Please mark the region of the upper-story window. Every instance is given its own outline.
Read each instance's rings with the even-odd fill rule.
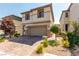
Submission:
[[[42,8],[43,9],[38,9],[38,13],[37,14],[38,18],[44,17],[44,9]]]
[[[29,20],[30,18],[30,14],[28,13],[26,14],[25,15],[25,20]]]
[[[68,13],[65,13],[65,17],[68,17]]]

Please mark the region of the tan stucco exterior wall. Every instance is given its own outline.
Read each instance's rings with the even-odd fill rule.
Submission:
[[[16,28],[15,32],[16,31],[22,35],[22,22],[21,21],[13,20],[14,23],[16,27],[15,30]]]
[[[70,11],[68,11],[69,16],[67,19],[65,16],[65,14],[67,11],[64,11],[62,15],[60,23],[61,31],[64,31],[65,27],[64,29],[64,26],[67,22],[69,25],[68,31],[72,32],[74,30],[73,25],[69,22],[77,21],[75,22],[79,23],[79,4],[77,3],[73,3],[71,7],[70,6]]]
[[[61,20],[60,23],[61,32],[65,31],[65,24],[68,24],[68,31],[72,32],[74,30],[71,23],[73,20],[70,19],[70,13],[69,11],[64,11],[62,14]],[[65,17],[65,13],[67,12],[69,16],[69,17]]]
[[[25,20],[24,16],[25,18],[25,14],[22,14],[22,23],[30,23],[37,22],[50,21],[53,23],[52,14],[51,16],[52,11],[51,13],[51,8],[49,7],[45,7],[44,10],[44,18],[38,18],[37,15],[37,9],[34,10],[30,12],[30,20]]]
[[[61,17],[60,24],[61,32],[64,31],[64,24],[65,12],[63,12]]]

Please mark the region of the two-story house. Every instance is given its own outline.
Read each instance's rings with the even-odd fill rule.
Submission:
[[[22,35],[22,18],[18,16],[12,15],[8,15],[10,16],[6,16],[2,18],[2,21],[8,21],[6,22],[11,21],[13,22],[15,27],[15,31],[16,31]]]
[[[37,36],[44,36],[42,35],[47,36],[49,34],[50,30],[50,28],[54,22],[54,17],[53,13],[52,4],[48,4],[48,5],[41,6],[30,10],[22,13],[21,12],[22,16],[22,23],[23,27],[22,25],[23,29],[22,32],[23,30],[23,35]]]
[[[70,23],[74,21],[78,23],[79,23],[79,3],[71,3],[68,9],[63,11],[62,12],[60,20],[60,23],[61,31],[68,31],[72,32],[74,29],[72,24]]]

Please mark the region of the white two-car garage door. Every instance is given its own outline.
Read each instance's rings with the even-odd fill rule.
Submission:
[[[35,36],[40,36],[47,35],[47,26],[34,26],[29,28],[30,31],[30,35]]]

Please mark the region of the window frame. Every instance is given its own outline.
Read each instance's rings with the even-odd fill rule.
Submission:
[[[26,13],[25,16],[25,20],[30,20],[30,13]]]
[[[65,17],[69,17],[68,12],[66,12],[65,15]]]
[[[37,10],[37,17],[40,18],[44,17],[44,8],[41,8]]]

